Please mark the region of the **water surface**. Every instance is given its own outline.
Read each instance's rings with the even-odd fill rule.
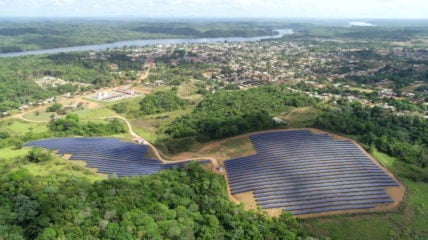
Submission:
[[[129,47],[133,46],[137,47],[162,45],[179,44],[206,43],[231,42],[254,42],[262,40],[271,39],[277,39],[282,37],[285,35],[289,35],[293,34],[293,29],[282,29],[280,30],[275,30],[279,34],[270,36],[248,37],[231,37],[209,38],[186,38],[164,39],[155,39],[135,40],[123,41],[111,43],[92,45],[88,45],[69,47],[39,50],[8,53],[0,53],[0,57],[13,57],[33,55],[64,53],[82,51],[101,51],[116,48]]]

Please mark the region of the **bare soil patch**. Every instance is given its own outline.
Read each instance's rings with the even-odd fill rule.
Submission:
[[[78,97],[69,98],[65,98],[60,100],[59,102],[64,105],[71,105],[73,104],[82,103],[85,109],[90,109],[90,110],[99,108],[101,107],[100,103],[86,99],[86,97],[82,96],[76,96]]]
[[[234,196],[239,202],[243,202],[244,204],[244,209],[247,210],[257,210],[257,205],[253,192],[244,192],[246,193],[242,193],[234,195]]]

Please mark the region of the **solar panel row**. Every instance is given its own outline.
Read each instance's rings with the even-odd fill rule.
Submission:
[[[350,140],[335,140],[328,134],[314,134],[308,130],[289,131],[256,134],[250,137],[253,144],[257,151],[256,155],[224,161],[232,194],[237,194],[245,192],[253,192],[258,205],[263,208],[280,208],[290,211],[295,215],[328,211],[353,209],[372,208],[379,203],[388,203],[393,200],[385,193],[384,186],[398,186],[397,182],[378,166]]]
[[[153,174],[165,169],[171,169],[177,167],[183,167],[187,162],[164,164],[157,160],[144,157],[148,150],[147,145],[139,145],[121,141],[115,138],[54,138],[29,142],[25,146],[41,147],[53,150],[57,150],[57,154],[72,154],[69,160],[83,160],[87,162],[87,167],[96,168],[99,173],[115,174],[120,177],[128,176],[145,175]],[[203,164],[211,162],[207,160],[200,162]]]

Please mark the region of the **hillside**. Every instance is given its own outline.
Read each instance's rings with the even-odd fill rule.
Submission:
[[[427,31],[425,27],[331,27],[308,24],[293,24],[297,34],[278,39],[255,42],[179,44],[143,47],[128,47],[103,51],[68,53],[0,59],[0,239],[137,239],[302,239],[313,237],[319,239],[427,239],[428,134],[427,107]],[[303,199],[276,199],[275,205],[252,189],[254,183],[264,183],[258,171],[265,170],[277,177],[266,180],[272,186],[284,187],[283,192],[293,189],[285,181],[302,177],[296,184],[308,185],[318,181],[310,178],[300,165],[320,167],[327,170],[318,184],[328,184],[338,175],[329,173],[340,168],[339,153],[332,152],[340,141],[323,143],[311,141],[316,137],[294,138],[286,145],[294,150],[293,144],[303,143],[293,154],[301,156],[301,164],[273,162],[281,167],[292,166],[295,171],[272,167],[269,161],[258,164],[253,155],[275,162],[288,156],[281,137],[263,147],[256,146],[251,136],[255,133],[268,133],[291,129],[319,129],[356,142],[360,153],[368,152],[364,161],[386,169],[387,175],[382,175],[374,180],[366,179],[364,169],[350,176],[339,175],[340,180],[358,176],[358,180],[385,181],[402,184],[406,190],[403,201],[397,206],[367,213],[351,211],[329,216],[312,215],[307,218],[296,218],[282,209],[299,210],[282,204]],[[171,26],[127,21],[113,24],[87,23],[83,25],[28,23],[26,27],[10,22],[0,29],[0,38],[7,46],[24,50],[48,47],[50,42],[70,37],[66,44],[79,44],[87,33],[87,43],[92,43],[144,37],[174,37],[205,36],[212,25],[203,22],[190,27],[179,23]],[[24,147],[29,141],[54,138],[77,138],[98,137],[114,138],[114,142],[127,142],[122,149],[99,147],[97,156],[91,156],[90,146],[78,153],[80,158],[94,157],[88,162],[76,161],[68,154]],[[195,163],[146,176],[133,176],[132,163],[120,165],[119,160],[160,159],[167,161],[196,159],[212,161],[212,169]],[[266,24],[260,23],[252,30],[247,23],[226,24],[216,23],[219,34],[252,36],[266,30]],[[361,165],[359,159],[345,151],[352,147],[343,142],[342,158],[348,158],[348,165]],[[392,193],[375,185],[374,196],[389,202]],[[120,154],[132,154],[129,150],[140,147],[130,141],[148,145],[144,150],[127,159],[122,159]],[[277,206],[274,218],[257,208],[258,201],[269,207]],[[230,196],[231,186],[248,191]],[[358,190],[347,190],[349,195],[363,198]],[[118,177],[114,169],[124,170],[125,175],[134,177]],[[230,159],[238,159],[237,166],[225,166]],[[311,156],[328,161],[327,165],[311,160]],[[160,162],[152,163],[147,164],[160,171]],[[308,205],[315,198],[304,193]],[[255,187],[269,193],[273,191],[262,186]],[[325,147],[312,151],[308,145]],[[243,28],[245,32],[234,32],[235,27]],[[227,176],[234,171],[235,182]],[[41,44],[45,35],[49,35],[45,45]],[[106,162],[101,161],[110,155],[115,156]],[[94,163],[104,163],[98,170]]]

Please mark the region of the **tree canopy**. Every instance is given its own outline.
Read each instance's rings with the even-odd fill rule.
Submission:
[[[60,238],[71,239],[235,239],[295,239],[303,234],[296,220],[286,213],[277,218],[271,218],[259,213],[244,210],[242,206],[236,205],[228,200],[225,182],[222,176],[205,171],[196,162],[179,169],[164,171],[158,174],[144,177],[110,179],[92,183],[83,178],[69,177],[60,177],[60,172],[48,177],[35,177],[24,169],[0,175],[0,207],[2,214],[0,221],[0,235],[10,239],[56,239]]]
[[[144,99],[140,101],[140,106],[142,114],[145,115],[157,114],[159,113],[168,112],[176,110],[183,109],[187,106],[188,102],[180,98],[172,91],[161,91],[153,94],[147,95]]]

